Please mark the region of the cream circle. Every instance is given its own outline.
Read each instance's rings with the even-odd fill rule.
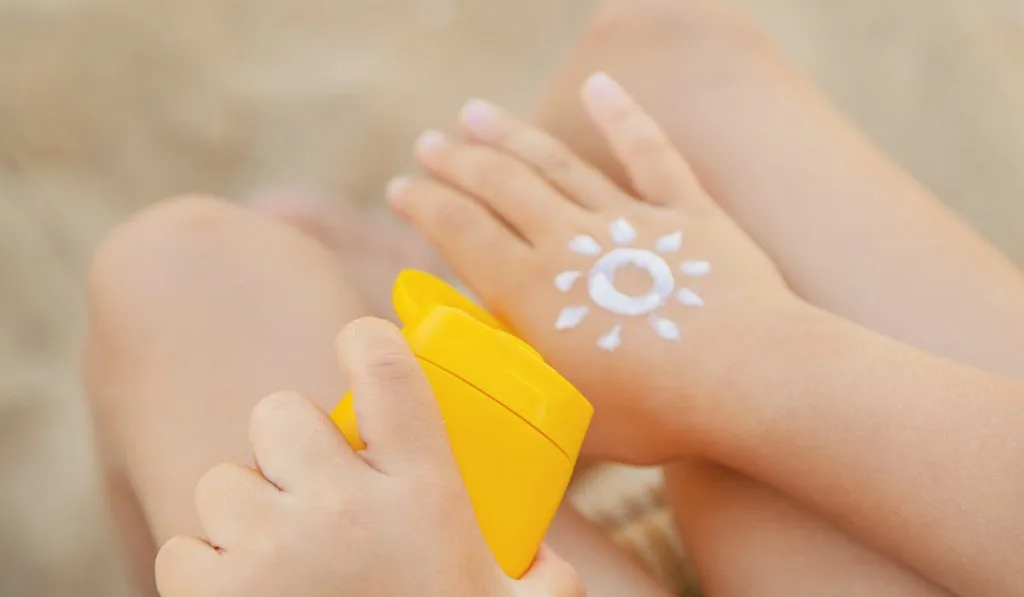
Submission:
[[[663,305],[672,294],[675,287],[675,279],[671,269],[664,259],[649,250],[633,248],[617,248],[608,252],[595,263],[589,272],[588,279],[589,294],[594,303],[613,313],[629,316],[637,316],[651,313]],[[615,288],[615,276],[618,270],[626,266],[635,266],[645,271],[652,279],[651,290],[641,295],[628,295]]]

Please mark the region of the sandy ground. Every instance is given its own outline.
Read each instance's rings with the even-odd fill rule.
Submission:
[[[0,0],[0,596],[114,596],[123,594],[112,560],[75,368],[82,328],[81,277],[96,240],[126,213],[163,196],[197,189],[237,197],[269,185],[303,184],[366,203],[377,200],[386,177],[409,166],[407,144],[423,127],[444,125],[467,95],[485,95],[520,110],[528,109],[558,56],[582,25],[593,2],[580,0],[373,0],[132,1],[126,0]],[[888,151],[1011,255],[1024,263],[1024,110],[1024,0],[868,0],[823,3],[817,0],[740,0],[801,66]]]

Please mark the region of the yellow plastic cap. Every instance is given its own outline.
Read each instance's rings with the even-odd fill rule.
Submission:
[[[532,347],[513,335],[490,313],[440,279],[424,272],[406,270],[399,275],[394,288],[394,307],[404,325],[405,335],[418,357],[450,373],[494,399],[552,441],[574,464],[593,415],[593,407],[574,386],[552,368]]]
[[[462,311],[490,327],[507,332],[509,331],[501,322],[485,309],[441,279],[423,271],[407,269],[400,272],[393,286],[392,295],[393,307],[401,322],[406,326],[421,320],[430,309],[437,306],[445,306]]]

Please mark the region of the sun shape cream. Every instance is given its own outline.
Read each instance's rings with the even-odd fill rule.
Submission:
[[[436,396],[454,454],[485,539],[503,570],[512,578],[521,578],[531,565],[567,489],[593,410],[584,397],[524,342],[511,334],[496,318],[440,279],[422,272],[407,270],[398,275],[392,299],[403,326],[404,336],[423,367]],[[355,449],[366,448],[358,434],[351,395],[346,395],[330,416]]]
[[[561,294],[568,294],[580,279],[586,279],[588,296],[594,305],[609,313],[625,317],[647,316],[650,326],[657,335],[666,340],[678,341],[683,337],[679,324],[659,312],[674,297],[686,307],[700,307],[706,303],[695,291],[688,288],[676,289],[679,282],[666,258],[679,252],[683,246],[684,234],[678,231],[663,235],[656,240],[652,249],[633,246],[639,236],[632,225],[626,218],[617,218],[608,225],[609,234],[616,246],[606,250],[594,237],[587,234],[576,235],[568,242],[568,248],[578,255],[595,258],[588,272],[577,270],[562,271],[555,276],[554,285]],[[616,285],[616,274],[625,267],[636,268],[646,273],[651,281],[650,290],[640,294],[632,294],[621,291]],[[570,304],[561,310],[555,322],[555,329],[560,331],[573,329],[583,324],[590,311],[588,305]],[[617,350],[622,344],[622,324],[618,323],[598,338],[597,346],[609,352]],[[678,269],[684,276],[697,278],[711,273],[711,263],[703,260],[688,260],[679,264]]]

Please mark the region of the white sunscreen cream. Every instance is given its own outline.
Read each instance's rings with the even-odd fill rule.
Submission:
[[[685,260],[674,269],[665,258],[682,250],[684,236],[681,231],[665,234],[655,241],[653,250],[635,246],[638,235],[631,223],[623,217],[609,223],[609,233],[616,246],[607,250],[591,235],[577,235],[567,244],[570,250],[578,255],[596,258],[588,272],[569,270],[558,273],[553,282],[559,293],[568,294],[580,279],[586,278],[588,295],[593,304],[610,313],[626,317],[648,316],[649,325],[658,336],[667,340],[679,341],[683,334],[678,324],[658,312],[674,297],[680,304],[690,307],[704,306],[704,300],[693,290],[686,288],[677,289],[676,270],[687,277],[703,277],[711,272],[710,262],[702,260]],[[616,286],[616,274],[624,267],[636,268],[647,274],[651,281],[650,289],[639,294],[624,292]],[[559,314],[555,326],[557,330],[568,330],[581,326],[591,309],[584,305],[573,305],[564,308]],[[614,351],[622,345],[622,324],[616,323],[611,329],[600,336],[596,345],[607,351]]]

